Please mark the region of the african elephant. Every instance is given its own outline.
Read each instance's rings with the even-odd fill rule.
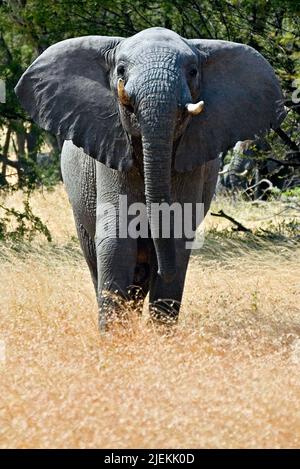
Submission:
[[[283,190],[289,187],[296,187],[299,183],[299,178],[291,160],[291,165],[287,164],[283,165],[272,156],[271,147],[266,140],[262,138],[253,140],[238,141],[231,152],[231,158],[229,163],[225,164],[219,174],[217,185],[217,193],[225,192],[223,190],[236,191],[242,191],[247,194],[247,198],[266,200],[272,189],[275,188]]]
[[[98,300],[100,327],[120,313],[115,294],[125,301],[132,298],[132,286],[138,286],[143,299],[149,291],[150,315],[157,321],[177,319],[183,292],[185,277],[191,249],[187,244],[194,236],[174,236],[174,217],[170,217],[168,237],[161,234],[161,222],[153,217],[153,206],[177,202],[182,208],[186,202],[194,208],[202,202],[206,214],[214,193],[218,172],[218,154],[233,146],[237,141],[251,138],[279,125],[284,117],[283,100],[279,84],[271,66],[257,51],[245,45],[218,40],[184,39],[174,32],[163,28],[150,28],[128,38],[116,37],[90,36],[65,40],[50,47],[26,70],[16,87],[16,93],[22,105],[39,126],[59,136],[64,142],[61,158],[63,178],[73,210],[80,243],[92,276]],[[126,195],[128,205],[139,202],[145,205],[151,234],[134,237],[120,235],[120,227],[113,233],[114,220],[102,209],[104,204],[112,204],[118,213],[120,195]],[[193,209],[191,216],[194,230],[199,222]],[[133,220],[129,215],[127,224]]]
[[[259,156],[262,152],[266,152],[270,150],[270,146],[265,139],[260,138],[253,140],[238,141],[233,148],[231,158],[229,163],[225,164],[219,174],[219,178],[218,182],[219,190],[223,187],[231,191],[245,190],[251,186],[258,184],[257,188],[259,188],[259,182],[261,178],[261,174],[260,170],[262,166],[263,161]]]

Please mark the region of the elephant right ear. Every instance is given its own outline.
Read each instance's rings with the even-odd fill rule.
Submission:
[[[276,129],[285,117],[284,101],[280,85],[271,66],[262,55],[252,48],[245,45],[227,41],[194,39],[187,41],[200,56],[200,74],[199,100],[204,100],[204,110],[198,115],[193,116],[178,145],[175,158],[175,169],[180,172],[189,171],[207,161],[217,158],[221,152],[226,152],[236,144],[236,142],[261,137],[271,128]]]
[[[120,121],[117,102],[110,87],[108,59],[115,48],[123,39],[103,36],[87,36],[62,41],[50,47],[38,57],[22,76],[17,85],[15,91],[22,105],[35,122],[41,127],[61,137],[62,140],[72,140],[75,145],[82,148],[85,153],[114,169],[123,170],[129,169],[132,163],[131,147]]]

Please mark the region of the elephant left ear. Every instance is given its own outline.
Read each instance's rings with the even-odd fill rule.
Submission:
[[[59,136],[61,140],[72,140],[75,145],[83,149],[85,153],[111,168],[122,171],[128,170],[132,164],[132,152],[129,140],[123,128],[119,117],[117,101],[110,84],[109,72],[114,63],[115,50],[124,39],[117,37],[95,36],[83,36],[58,42],[47,49],[34,61],[21,77],[15,89],[18,98],[23,107],[39,126]]]
[[[260,137],[272,128],[277,128],[285,117],[285,113],[280,85],[271,66],[264,57],[251,47],[233,42],[213,40],[188,40],[189,45],[198,51],[200,56],[201,80],[199,98],[204,101],[204,109],[199,115],[193,116],[177,147],[175,158],[175,169],[180,172],[189,171],[207,161],[217,158],[220,152],[224,152],[233,147],[237,141]]]

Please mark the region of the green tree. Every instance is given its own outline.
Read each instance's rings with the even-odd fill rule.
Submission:
[[[159,1],[135,0],[64,0],[0,0],[0,78],[5,79],[7,86],[7,103],[0,105],[0,132],[4,133],[0,153],[2,160],[0,184],[6,182],[6,167],[10,163],[8,142],[13,142],[17,157],[19,175],[21,180],[34,180],[34,163],[37,151],[46,139],[54,151],[58,152],[58,147],[55,139],[36,127],[25,114],[17,102],[13,89],[21,74],[36,57],[51,44],[67,38],[90,34],[128,36],[151,26],[162,26],[172,29],[185,37],[219,38],[249,44],[257,49],[270,61],[281,81],[289,114],[283,128],[287,137],[295,140],[295,146],[299,141],[299,103],[293,102],[291,94],[295,91],[296,79],[300,79],[300,3],[294,0],[167,0]],[[281,147],[277,145],[276,155],[284,157],[286,153],[286,142],[275,136],[276,143],[281,142]],[[24,175],[32,175],[24,179]]]

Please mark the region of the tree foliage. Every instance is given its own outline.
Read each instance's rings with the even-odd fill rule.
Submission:
[[[54,153],[59,151],[56,139],[39,130],[19,106],[13,89],[21,74],[36,57],[51,44],[67,38],[90,34],[128,36],[148,27],[161,26],[169,28],[188,38],[198,37],[223,39],[248,44],[260,51],[272,64],[282,84],[289,113],[283,128],[289,138],[298,143],[300,106],[292,96],[297,97],[296,85],[300,87],[300,9],[299,2],[292,0],[167,0],[159,1],[137,0],[84,0],[0,0],[0,78],[6,81],[7,99],[5,104],[0,104],[0,131],[2,135],[0,142],[0,185],[7,182],[7,167],[11,167],[12,151],[16,154],[19,179],[24,185],[38,177],[32,169],[38,152],[46,141]],[[286,158],[286,143],[277,136],[273,136],[275,157]]]

